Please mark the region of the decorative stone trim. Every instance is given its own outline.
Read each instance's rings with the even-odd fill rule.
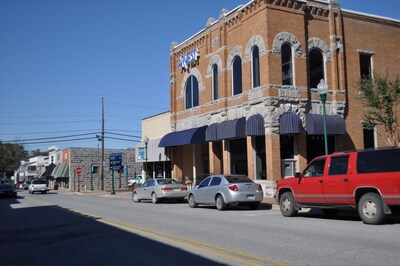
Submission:
[[[264,54],[266,53],[264,40],[263,40],[262,36],[258,35],[254,35],[256,36],[251,37],[247,44],[245,52],[245,58],[244,58],[247,62],[247,60],[251,60],[252,54],[252,50],[254,46],[257,46],[259,49],[259,55]]]
[[[287,43],[291,45],[295,55],[300,58],[303,54],[303,53],[301,49],[301,45],[297,37],[293,34],[289,32],[279,32],[275,37],[273,43],[273,51],[271,51],[275,54],[280,54],[281,52],[281,48],[284,43]]]
[[[231,71],[232,71],[232,62],[235,56],[240,56],[241,59],[242,57],[242,48],[241,46],[238,46],[234,47],[228,57],[227,62],[227,69]],[[243,64],[243,59],[242,62]]]
[[[322,52],[326,60],[327,61],[331,61],[331,53],[330,46],[329,46],[322,40],[318,38],[310,38],[308,41],[308,51],[309,53],[312,49],[317,48]]]
[[[222,70],[223,69],[222,62],[221,58],[217,55],[214,55],[209,61],[207,69],[207,77],[212,75],[212,68],[214,64],[217,64],[218,68],[218,72],[219,74]]]
[[[375,55],[375,52],[373,51],[358,49],[357,48],[357,53],[361,54],[374,55]]]
[[[186,83],[189,77],[193,75],[194,76],[196,77],[198,82],[199,88],[199,92],[205,89],[203,86],[203,84],[200,71],[195,67],[190,69],[185,73],[185,75],[181,82],[181,95],[177,95],[184,98],[185,92]]]

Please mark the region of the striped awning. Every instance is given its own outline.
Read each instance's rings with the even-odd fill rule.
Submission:
[[[342,135],[346,134],[346,127],[344,118],[339,115],[327,115],[326,118],[327,131],[327,135]],[[306,114],[306,128],[307,134],[312,135],[323,135],[324,133],[323,119],[323,115],[313,114]]]
[[[292,112],[289,112],[282,114],[280,118],[279,119],[279,127],[280,135],[282,135],[301,134],[303,131],[302,121],[298,115]]]
[[[236,138],[244,138],[246,135],[246,127],[245,129],[246,122],[246,118],[242,118],[233,120],[225,121],[219,124],[217,130],[217,140],[231,139]]]
[[[264,119],[262,115],[261,114],[257,114],[248,118],[246,122],[246,136],[261,136],[265,135]]]
[[[181,131],[172,132],[165,135],[161,140],[159,144],[159,147],[169,147],[185,145],[192,144],[205,144],[206,142],[205,138],[205,134],[207,127],[208,126],[204,126],[202,127],[194,128]]]

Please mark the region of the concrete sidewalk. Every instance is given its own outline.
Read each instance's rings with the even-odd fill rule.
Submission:
[[[67,191],[76,195],[83,196],[95,196],[99,197],[116,198],[122,198],[131,199],[132,195],[132,191],[130,190],[116,190],[114,195],[111,194],[111,191],[107,191],[95,190],[93,191],[87,190],[85,191],[78,192],[74,191]],[[262,203],[267,204],[269,204],[275,207],[277,204],[275,198],[269,197],[264,197]]]

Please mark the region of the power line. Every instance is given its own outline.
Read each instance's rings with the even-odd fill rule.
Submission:
[[[43,134],[61,133],[74,132],[90,131],[99,130],[97,129],[84,129],[80,130],[74,130],[60,131],[56,131],[38,132],[33,132],[25,133],[27,132],[17,133],[0,133],[0,135],[26,135]],[[134,132],[133,130],[132,132]]]
[[[59,140],[43,141],[33,142],[29,142],[13,141],[13,143],[19,143],[24,145],[39,144],[53,143],[68,142],[74,141],[94,139],[93,137],[88,137],[86,138],[69,139],[67,140]],[[4,143],[6,143],[5,141]]]
[[[113,133],[111,132],[105,131],[105,133],[115,135],[124,136],[128,137],[141,138],[141,136],[130,135],[117,133]]]
[[[141,142],[138,140],[124,139],[122,138],[108,137],[104,137],[108,139],[118,140],[132,142]]]

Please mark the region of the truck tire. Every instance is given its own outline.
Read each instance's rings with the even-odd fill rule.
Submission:
[[[358,212],[361,219],[367,224],[374,224],[374,225],[383,223],[384,222],[386,218],[386,214],[384,213],[383,204],[382,198],[378,194],[369,192],[363,195],[360,199],[358,203]]]
[[[292,217],[296,215],[297,215],[298,212],[295,207],[296,204],[295,201],[293,194],[290,192],[285,192],[280,198],[279,204],[282,215],[286,217]]]

